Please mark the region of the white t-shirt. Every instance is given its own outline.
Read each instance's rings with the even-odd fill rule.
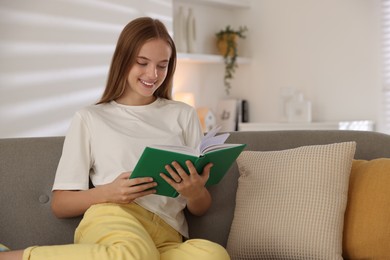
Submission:
[[[77,112],[73,118],[64,143],[62,155],[57,170],[53,190],[89,190],[89,177],[95,186],[111,183],[120,173],[133,170],[146,145],[159,144],[184,145],[196,147],[203,135],[201,127],[195,110],[190,106],[180,102],[159,98],[155,102],[144,106],[127,106],[114,102],[89,106]],[[135,202],[150,211],[155,213],[183,235],[188,238],[188,229],[183,210],[187,204],[183,197],[172,198],[156,195],[149,195],[135,200]]]

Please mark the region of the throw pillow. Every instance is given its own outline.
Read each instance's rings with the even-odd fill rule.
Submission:
[[[281,151],[244,151],[237,160],[240,175],[238,185],[234,217],[228,240],[227,249],[233,259],[342,259],[342,241],[344,214],[347,202],[349,176],[356,145],[354,141],[334,144],[307,146]]]
[[[345,215],[344,234],[343,241],[343,256],[348,259],[390,259],[390,158],[380,158],[371,161],[361,160],[354,160],[351,172],[348,198],[348,202]]]

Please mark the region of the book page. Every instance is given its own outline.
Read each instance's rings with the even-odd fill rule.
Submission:
[[[197,156],[201,155],[200,154],[198,150],[188,146],[184,146],[166,145],[151,145],[147,147],[174,152],[191,155]]]
[[[225,143],[225,142],[230,135],[230,134],[227,133],[219,135],[216,135],[221,128],[222,127],[218,126],[210,130],[202,139],[200,144],[199,145],[199,151],[201,154],[205,153],[205,149],[210,146],[217,145]]]
[[[200,152],[203,154],[208,147],[217,145],[224,144],[227,139],[230,135],[231,134],[226,133],[224,134],[222,134],[208,138],[202,141],[201,145],[200,146]]]
[[[203,140],[205,140],[209,138],[213,137],[220,131],[221,127],[220,126],[216,126],[214,127],[206,133],[206,135],[202,138],[201,142],[203,142]]]
[[[220,127],[215,127],[209,131],[201,140],[201,142],[198,146],[197,148],[194,148],[186,146],[164,145],[152,145],[148,147],[164,150],[186,154],[197,156],[199,156],[205,153],[208,151],[217,149],[217,146],[220,145],[224,144],[227,139],[230,135],[229,133],[219,134],[221,135],[216,135],[220,129]],[[207,148],[212,146],[214,148],[207,149]]]
[[[221,144],[218,144],[209,146],[204,150],[202,154],[206,154],[206,153],[218,150],[221,150],[226,148],[233,147],[241,145],[242,144],[236,144],[225,143]]]

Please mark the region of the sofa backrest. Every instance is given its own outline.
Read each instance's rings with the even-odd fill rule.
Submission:
[[[57,219],[52,213],[50,208],[51,190],[57,165],[62,151],[64,137],[43,137],[41,138],[28,138],[0,139],[0,243],[4,243],[14,249],[18,249],[33,245],[46,245],[72,243],[74,230],[81,218],[65,219]],[[357,142],[356,159],[370,159],[382,157],[390,157],[390,136],[375,132],[345,131],[334,130],[330,131],[307,131],[234,132],[232,133],[227,142],[234,143],[243,143],[247,144],[246,150],[259,150],[263,151],[287,149],[304,145],[325,144],[352,140]],[[235,163],[228,173],[219,184],[210,188],[213,198],[212,208],[203,217],[197,217],[187,214],[191,238],[205,238],[226,245],[234,210],[238,176],[237,167]]]
[[[288,149],[306,145],[328,144],[332,143],[348,141],[357,141],[357,146],[355,156],[356,159],[370,159],[384,157],[390,157],[390,135],[374,132],[332,130],[300,130],[296,131],[269,131],[247,132],[232,132],[227,142],[232,143],[243,143],[247,144],[245,150],[260,151],[271,151]],[[226,246],[231,224],[233,219],[235,204],[235,199],[239,175],[237,166],[235,163],[221,182],[216,186],[210,187],[210,191],[213,199],[213,205],[206,215],[198,217],[187,214],[187,218],[189,223],[190,236],[194,238],[205,238],[219,243],[224,246]]]
[[[33,245],[57,244],[68,243],[72,241],[74,230],[80,219],[58,219],[52,214],[50,206],[51,191],[58,162],[61,155],[64,137],[44,137],[42,138],[27,138],[5,139],[0,139],[0,183],[1,187],[0,194],[0,242],[8,246],[13,249],[18,249]]]

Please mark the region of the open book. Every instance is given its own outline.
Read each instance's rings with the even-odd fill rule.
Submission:
[[[210,162],[214,163],[208,180],[206,186],[217,184],[224,176],[246,145],[244,144],[230,144],[225,142],[229,136],[228,133],[216,135],[220,128],[216,128],[209,131],[202,139],[199,145],[195,148],[183,146],[158,145],[148,146],[145,148],[141,156],[130,177],[130,178],[143,177],[152,177],[157,183],[156,194],[172,197],[178,197],[178,192],[163,179],[159,176],[161,172],[170,177],[170,175],[165,169],[165,165],[170,165],[173,161],[177,161],[186,171],[187,169],[185,161],[189,160],[193,163],[199,174],[201,174],[204,166]]]

